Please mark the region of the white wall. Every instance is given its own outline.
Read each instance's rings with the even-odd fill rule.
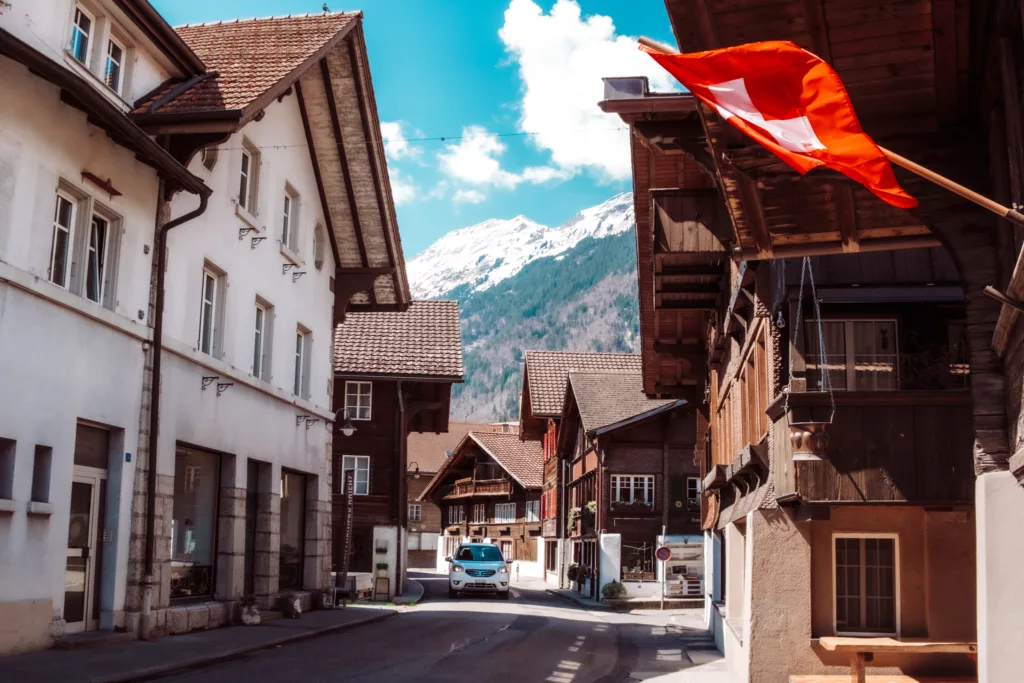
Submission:
[[[59,90],[10,60],[0,57],[0,92],[4,92],[4,106],[0,111],[0,386],[0,437],[15,441],[14,500],[0,520],[0,652],[45,646],[51,619],[61,619],[76,425],[81,418],[111,428],[111,462],[108,471],[108,516],[104,526],[113,530],[113,538],[103,549],[105,598],[100,624],[108,628],[122,624],[132,489],[137,448],[144,351],[150,331],[137,315],[147,309],[158,182],[153,169],[135,160],[133,153],[113,144],[103,131],[88,124],[83,113],[59,102]],[[83,210],[91,200],[122,218],[111,310],[49,282],[48,277],[56,190],[61,179],[80,197]],[[28,515],[35,445],[53,448],[49,487],[50,515]],[[83,168],[110,181],[123,195],[113,198],[80,178]]]

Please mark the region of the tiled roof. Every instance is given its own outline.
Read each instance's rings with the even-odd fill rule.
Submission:
[[[449,455],[469,431],[483,432],[500,431],[501,426],[482,423],[468,423],[450,422],[448,433],[410,433],[407,440],[408,461],[410,465],[415,462],[419,467],[420,471],[426,473],[434,473],[439,471],[441,466],[447,459]]]
[[[649,399],[644,392],[641,372],[637,372],[569,373],[569,382],[579,410],[584,429],[588,432],[620,422],[677,402],[677,399]]]
[[[542,442],[535,440],[522,441],[516,433],[470,432],[470,437],[491,454],[505,470],[523,486],[527,488],[540,488],[543,483],[543,457]]]
[[[150,112],[147,106],[181,85],[182,81],[169,82],[137,103],[134,114],[202,112],[243,109],[318,52],[333,37],[359,17],[360,13],[322,13],[314,14],[229,21],[175,27],[176,31],[215,76],[201,80]]]
[[[460,382],[463,375],[462,345],[457,301],[413,301],[405,311],[351,311],[347,313],[344,322],[336,325],[334,335],[333,362],[334,372],[345,375],[370,375],[448,378]]]
[[[636,354],[569,352],[541,351],[526,351],[526,371],[532,411],[534,416],[560,417],[562,411],[568,373],[574,371],[592,372],[601,371],[618,371],[641,372],[641,356]]]

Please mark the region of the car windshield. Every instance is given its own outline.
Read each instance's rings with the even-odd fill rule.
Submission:
[[[463,546],[458,552],[456,559],[462,561],[471,561],[502,562],[502,557],[498,548],[494,546],[488,546]]]

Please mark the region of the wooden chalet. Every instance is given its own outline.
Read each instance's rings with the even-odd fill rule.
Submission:
[[[543,542],[541,536],[540,503],[543,467],[541,442],[533,440],[522,441],[516,433],[484,432],[471,431],[464,438],[421,494],[420,499],[432,501],[441,508],[443,533],[439,556],[448,558],[464,542],[490,542],[499,546],[505,558],[517,562],[521,573],[539,575],[538,546]]]
[[[803,177],[688,95],[648,93],[644,79],[607,79],[604,108],[630,124],[635,198],[644,391],[651,396],[697,396],[704,529],[717,575],[707,579],[710,624],[740,679],[784,683],[790,675],[849,672],[848,659],[818,639],[873,635],[952,642],[979,652],[978,665],[962,654],[911,655],[909,646],[880,650],[868,667],[880,673],[973,674],[995,681],[1022,669],[1020,656],[978,638],[1007,625],[990,583],[1020,547],[976,557],[976,543],[1006,527],[975,514],[975,503],[995,505],[987,519],[1024,519],[1024,497],[999,485],[1011,457],[1007,417],[1020,407],[1020,315],[983,293],[987,285],[1006,292],[1024,232],[956,195],[897,168],[900,183],[921,202],[917,210],[897,210],[838,173],[818,169]],[[691,52],[763,40],[791,40],[829,61],[844,81],[863,127],[879,144],[1009,205],[1024,193],[1021,135],[1021,15],[1019,7],[997,2],[666,0],[680,52]],[[1012,393],[993,343],[993,333],[1011,365]],[[1012,604],[1024,606],[1024,593],[1015,587]]]
[[[414,301],[403,311],[350,311],[344,322],[336,325],[333,351],[335,420],[333,446],[333,570],[341,571],[348,525],[344,485],[346,473],[353,472],[354,486],[349,571],[371,572],[378,563],[388,562],[393,585],[406,566],[399,530],[407,528],[408,510],[406,495],[408,465],[407,436],[413,432],[447,432],[451,386],[462,381],[463,367],[457,301]]]
[[[556,451],[556,461],[566,464],[566,534],[571,546],[571,562],[576,568],[566,580],[594,599],[600,598],[600,587],[611,581],[621,581],[635,597],[654,597],[660,595],[654,554],[661,535],[700,534],[698,473],[693,458],[694,414],[684,399],[650,399],[644,394],[640,372],[569,372]]]
[[[545,578],[556,586],[561,583],[560,576],[564,573],[562,541],[565,537],[564,521],[565,517],[563,463],[555,455],[559,431],[558,426],[562,417],[569,373],[575,371],[639,371],[641,357],[635,354],[527,350],[525,354],[521,400],[520,435],[523,440],[538,440],[542,442],[544,466],[541,506],[542,534],[545,540]]]

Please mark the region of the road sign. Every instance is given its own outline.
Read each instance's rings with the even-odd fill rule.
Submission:
[[[656,555],[657,559],[664,562],[669,560],[671,557],[671,550],[667,547],[661,546],[656,551]]]

